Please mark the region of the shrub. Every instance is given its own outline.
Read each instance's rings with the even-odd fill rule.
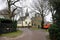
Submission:
[[[13,21],[8,19],[0,19],[0,34],[3,33],[11,32],[16,31],[17,25],[17,21]]]
[[[56,24],[52,24],[50,28],[49,27],[49,32],[51,40],[60,40],[60,29]]]

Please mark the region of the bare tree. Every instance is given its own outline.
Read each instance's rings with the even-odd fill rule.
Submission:
[[[54,10],[52,5],[50,3],[49,5],[50,11],[52,15],[52,20],[54,24],[55,22],[55,16],[54,16],[56,11]]]
[[[42,18],[42,20],[41,25],[43,29],[44,23],[44,17],[48,15],[49,13],[48,1],[42,0],[37,0],[35,1],[33,0],[34,4],[33,6],[32,4],[32,8],[33,8],[39,12]]]
[[[15,13],[14,15],[15,9],[16,11],[18,7],[15,7],[11,12],[11,7],[12,5],[15,6],[15,3],[21,1],[19,0],[14,1],[16,0],[7,0],[8,7],[8,11],[9,19],[10,19],[16,15]]]

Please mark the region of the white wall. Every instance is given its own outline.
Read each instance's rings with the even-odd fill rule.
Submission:
[[[23,20],[23,26],[28,26],[28,25],[31,26],[31,19],[27,17],[25,20],[24,22]],[[21,24],[17,24],[17,26],[22,26],[22,22]],[[26,23],[27,21],[27,24]],[[30,24],[29,25],[29,23],[30,23]]]

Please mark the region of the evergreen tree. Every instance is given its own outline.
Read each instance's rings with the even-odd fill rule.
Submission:
[[[55,22],[59,28],[60,24],[60,0],[49,0],[50,4],[52,5],[54,10],[56,10],[55,15],[55,19],[54,17],[55,21]]]

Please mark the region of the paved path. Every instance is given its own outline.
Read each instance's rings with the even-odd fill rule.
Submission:
[[[47,31],[46,33],[46,31],[41,29],[39,30],[31,30],[27,28],[21,28],[18,30],[22,30],[24,33],[22,35],[15,38],[12,38],[0,37],[0,40],[49,40],[48,35],[49,35]]]

